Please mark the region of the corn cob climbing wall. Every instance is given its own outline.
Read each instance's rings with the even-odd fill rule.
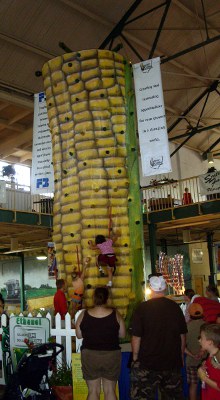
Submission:
[[[53,239],[56,244],[59,277],[66,279],[69,293],[71,297],[71,275],[74,267],[82,266],[86,257],[90,257],[90,267],[86,270],[85,289],[85,301],[87,306],[92,305],[92,294],[95,286],[107,284],[108,278],[99,277],[96,265],[96,253],[88,247],[88,240],[95,240],[96,234],[102,234],[108,237],[111,230],[119,232],[119,236],[114,246],[117,258],[117,264],[116,274],[113,279],[112,300],[122,314],[126,315],[131,289],[131,267],[128,204],[129,182],[126,161],[127,153],[126,148],[125,71],[125,65],[123,57],[114,52],[103,50],[86,50],[81,52],[69,53],[54,59],[45,64],[43,68],[43,74],[47,103],[49,121],[52,138],[55,181],[54,215],[53,222]]]

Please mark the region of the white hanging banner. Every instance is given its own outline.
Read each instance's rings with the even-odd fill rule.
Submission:
[[[52,161],[52,144],[47,111],[45,94],[42,92],[34,95],[34,115],[33,138],[32,163],[31,186],[31,194],[54,193],[54,175]]]
[[[203,175],[199,176],[200,192],[201,195],[205,195],[212,194],[220,193],[220,171],[215,171],[211,173],[207,173]]]
[[[0,180],[0,203],[5,204],[6,202],[6,182],[4,180]]]
[[[171,165],[168,139],[162,85],[160,66],[160,57],[149,60],[133,65],[133,69],[135,89],[137,113],[138,127],[140,147],[142,167],[143,176],[149,176],[172,172]]]

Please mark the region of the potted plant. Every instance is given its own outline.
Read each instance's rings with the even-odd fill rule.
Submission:
[[[66,365],[61,365],[56,367],[52,374],[52,375],[49,380],[50,385],[55,396],[57,400],[73,400],[72,376],[72,369],[70,366]]]
[[[2,174],[3,178],[5,176],[9,178],[12,177],[10,178],[14,177],[15,173],[16,175],[15,167],[14,169],[13,165],[6,165],[8,166],[3,166],[2,169]]]

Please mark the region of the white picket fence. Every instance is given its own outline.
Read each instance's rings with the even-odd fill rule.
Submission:
[[[72,337],[76,336],[75,330],[71,326],[71,317],[68,312],[65,317],[65,322],[61,320],[60,314],[58,314],[53,319],[50,313],[47,313],[45,318],[49,319],[50,323],[50,337],[55,337],[56,343],[63,344],[65,348],[64,356],[65,354],[65,361],[62,354],[58,355],[58,363],[64,362],[68,365],[71,365],[72,351]],[[2,315],[0,318],[1,320],[0,335],[2,335],[2,326],[6,326],[6,316]],[[5,381],[3,367],[2,368],[2,375],[0,378],[0,384],[4,385]],[[2,346],[0,346],[0,362],[3,358],[2,351]],[[30,313],[26,317],[30,318],[34,316]],[[37,314],[38,315],[34,317],[38,317],[43,318],[41,314]],[[10,318],[16,315],[12,314],[11,313]],[[18,316],[24,316],[22,313]],[[10,319],[9,322],[10,325]]]

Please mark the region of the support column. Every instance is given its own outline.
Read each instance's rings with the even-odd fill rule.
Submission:
[[[213,257],[213,232],[209,232],[208,234],[207,232],[207,244],[209,260],[210,273],[209,278],[209,284],[215,284],[215,267]]]
[[[167,243],[166,239],[161,239],[160,243],[161,247],[161,251],[167,255]]]
[[[148,225],[149,233],[149,241],[150,251],[151,265],[151,269],[152,273],[155,273],[156,271],[155,264],[156,266],[157,257],[157,253],[156,236],[156,225],[154,224],[150,224]]]
[[[25,254],[21,253],[19,255],[21,263],[20,264],[20,304],[21,312],[25,311],[25,298],[24,281],[24,255]]]

